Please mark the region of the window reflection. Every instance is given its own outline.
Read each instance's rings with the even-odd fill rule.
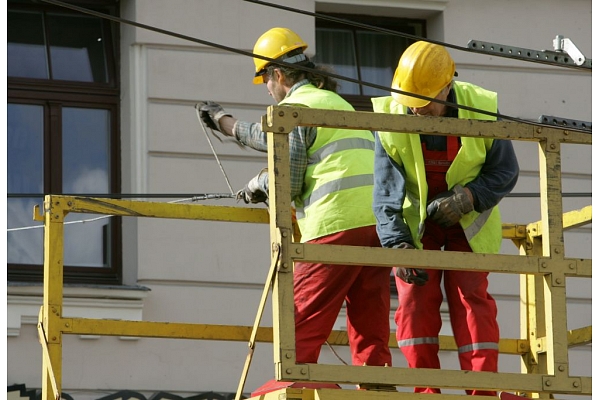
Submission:
[[[63,193],[77,193],[89,195],[109,193],[110,189],[109,183],[110,165],[109,155],[110,115],[108,110],[64,107],[62,115],[63,127]],[[68,215],[65,221],[78,221],[87,220],[88,222],[67,225],[65,229],[65,264],[72,265],[94,267],[102,267],[106,265],[107,235],[110,218],[104,218],[98,219],[99,215],[77,213]]]
[[[8,11],[7,16],[7,75],[11,77],[16,77],[48,79],[48,65],[46,55],[42,16],[41,12]]]
[[[89,82],[108,82],[105,62],[104,47],[104,40],[101,21],[97,18],[90,17],[49,14],[47,19],[51,61],[52,79]]]
[[[43,193],[43,115],[44,111],[41,105],[7,104],[7,193]],[[7,233],[7,262],[18,264],[41,264],[43,260],[43,229],[21,229]],[[7,200],[7,228],[29,228],[42,225],[31,218],[34,205],[39,204],[44,200],[40,198],[12,198]]]
[[[317,53],[315,61],[319,64],[332,66],[335,74],[355,79],[358,79],[358,69],[356,60],[354,40],[351,32],[343,29],[317,29],[316,33]],[[339,87],[338,93],[349,94],[360,94],[360,90],[358,84],[338,79]]]

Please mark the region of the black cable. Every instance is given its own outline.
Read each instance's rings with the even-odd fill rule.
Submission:
[[[580,69],[589,71],[589,67],[572,64],[559,63],[541,58],[527,58],[519,57],[515,55],[507,53],[503,53],[491,52],[472,47],[465,47],[422,37],[379,27],[319,13],[315,13],[281,5],[267,2],[260,0],[242,0],[244,1],[309,16],[316,18],[330,21],[352,26],[358,27],[369,30],[406,38],[418,41],[423,41],[462,51],[481,54],[490,55],[521,60],[555,66],[566,67],[573,69]]]
[[[104,193],[100,194],[94,193],[76,193],[78,194],[64,193],[59,194],[55,193],[51,195],[61,196],[80,197],[111,198],[121,199],[142,198],[183,198],[208,199],[235,198],[235,195],[227,193],[212,193],[208,194],[188,193],[162,193],[132,194],[122,193],[108,194]],[[51,194],[47,193],[8,193],[7,198],[39,198]],[[592,197],[592,192],[563,192],[561,195],[566,198],[579,198]],[[527,192],[521,193],[509,193],[506,197],[539,198],[541,193]]]
[[[155,27],[132,21],[91,10],[55,0],[40,0],[44,2],[78,11],[87,14],[121,23],[123,23],[181,39],[232,52],[250,57],[257,58],[271,62],[271,63],[313,73],[315,72],[314,68],[305,67],[300,65],[288,63],[242,50],[203,40]],[[502,114],[487,111],[468,106],[462,105],[403,91],[389,87],[375,84],[323,71],[318,71],[319,74],[333,78],[350,82],[357,84],[421,99],[426,101],[438,103],[450,107],[463,109],[481,114],[495,117],[499,119],[510,121],[541,127],[548,127],[548,125],[537,122],[533,122]],[[561,127],[562,130],[583,133],[590,133],[590,131],[569,127]]]

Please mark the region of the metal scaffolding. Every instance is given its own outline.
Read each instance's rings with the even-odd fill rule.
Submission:
[[[561,174],[561,147],[562,143],[592,145],[592,135],[564,128],[506,121],[483,121],[311,109],[301,107],[271,106],[263,118],[263,131],[268,132],[269,209],[165,203],[52,195],[46,196],[42,210],[36,207],[33,218],[44,222],[44,294],[38,327],[43,353],[42,398],[60,399],[62,375],[62,336],[68,334],[149,337],[157,338],[246,341],[250,348],[238,389],[238,399],[242,392],[256,342],[273,342],[276,380],[285,381],[378,384],[405,387],[434,387],[465,390],[470,389],[502,391],[533,398],[550,398],[556,394],[592,395],[592,377],[570,375],[568,347],[591,343],[592,326],[571,330],[567,328],[566,277],[592,278],[592,260],[565,257],[564,231],[591,223],[591,205],[579,210],[563,213]],[[474,372],[466,374],[462,371],[296,363],[293,290],[293,266],[295,261],[354,265],[398,266],[397,250],[393,249],[301,243],[296,240],[290,205],[289,148],[287,134],[296,126],[341,127],[351,129],[532,141],[539,143],[541,220],[520,224],[503,224],[503,237],[513,241],[520,251],[520,255],[502,255],[431,251],[405,252],[403,262],[406,267],[455,270],[479,270],[520,275],[521,331],[519,338],[500,338],[500,352],[521,357],[521,372],[508,373]],[[68,213],[88,213],[121,216],[255,223],[270,223],[271,265],[254,326],[191,324],[168,322],[101,320],[63,316],[63,277],[64,221]],[[286,388],[262,395],[260,399],[421,399],[417,393]],[[270,292],[273,300],[273,328],[259,327],[260,317]],[[328,341],[332,345],[347,345],[346,331],[333,331]],[[457,351],[453,337],[440,336],[440,350]],[[396,347],[395,336],[390,334],[390,347]],[[436,398],[449,399],[458,396],[441,394]]]

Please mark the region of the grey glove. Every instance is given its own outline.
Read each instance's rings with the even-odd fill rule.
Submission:
[[[217,131],[222,132],[220,126],[219,121],[222,117],[227,116],[233,116],[230,114],[225,112],[221,105],[215,102],[211,101],[202,101],[196,104],[196,109],[200,111],[202,120],[206,126],[212,129]]]
[[[459,222],[462,216],[474,210],[474,206],[467,193],[462,185],[455,185],[451,191],[447,191],[440,194],[430,201],[427,207],[427,213],[428,217],[441,226],[445,228],[449,227]]]
[[[415,284],[418,286],[423,286],[428,280],[428,274],[425,270],[416,268],[410,268],[396,267],[395,271],[395,275],[405,282],[409,284]],[[396,248],[407,249],[416,249],[413,245],[409,243],[403,242]]]
[[[250,203],[254,204],[264,202],[268,199],[268,195],[264,192],[259,183],[259,180],[263,174],[267,173],[267,169],[263,169],[260,173],[253,178],[247,183],[243,189],[239,190],[236,194],[236,200],[243,200],[246,204]]]

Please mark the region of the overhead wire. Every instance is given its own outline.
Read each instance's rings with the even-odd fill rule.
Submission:
[[[508,53],[491,53],[488,51],[474,47],[465,47],[445,42],[414,35],[393,30],[372,25],[366,24],[321,13],[316,13],[282,5],[259,0],[242,0],[247,2],[283,10],[329,21],[373,31],[406,38],[418,41],[424,41],[446,47],[462,51],[488,55],[494,55],[500,57],[516,59],[538,63],[583,70],[590,71],[588,67],[582,66],[575,64],[571,65],[562,63],[557,63],[551,60],[540,58],[522,58],[517,55]]]
[[[66,8],[86,14],[152,31],[166,35],[250,57],[257,58],[279,65],[290,67],[307,72],[314,72],[312,68],[288,63],[243,50],[200,39],[186,35],[103,13],[56,0],[40,0],[43,2]],[[421,40],[462,51],[489,54],[477,49],[465,47],[408,34],[392,30],[318,13],[311,12],[259,0],[243,0],[250,3],[276,8],[313,17],[349,25],[415,40]],[[537,126],[546,126],[548,125],[536,122],[466,106],[447,102],[442,100],[427,97],[381,85],[332,73],[327,71],[319,71],[320,74],[336,79],[342,80],[361,85],[414,97],[491,116],[506,120]],[[228,178],[212,144],[198,113],[199,122],[203,128],[211,149],[224,176],[231,193],[227,194],[211,194],[195,195],[186,199],[176,200],[172,202],[192,201],[227,198],[236,198]],[[138,195],[111,194],[98,196],[149,198],[154,197],[170,197],[173,195],[163,194],[150,194]],[[534,197],[540,195],[535,193],[526,194],[510,194],[506,197]],[[570,194],[564,193],[565,197],[591,196],[591,193],[574,193]],[[560,128],[571,131],[588,133],[590,131],[569,127]],[[528,61],[546,64],[554,64],[543,59],[535,60],[524,59]],[[32,229],[44,226],[34,226],[21,228],[12,228],[7,231]],[[93,221],[101,218],[81,221],[72,221],[68,223],[80,223]],[[493,55],[502,57],[501,53]],[[32,196],[40,196],[32,194],[24,197]],[[22,197],[24,196],[12,196],[8,197]]]
[[[274,64],[294,68],[306,72],[314,72],[314,68],[289,63],[243,50],[208,41],[148,25],[88,9],[77,6],[56,0],[40,0],[43,2],[63,7],[116,22],[130,25],[204,45],[250,57],[264,60]],[[417,98],[445,105],[450,107],[463,109],[481,114],[495,117],[503,120],[517,122],[540,127],[547,127],[548,125],[507,115],[449,102],[416,94],[411,92],[407,92],[387,86],[380,85],[340,75],[325,71],[319,71],[319,74],[336,79],[374,88]],[[589,133],[589,131],[567,126],[561,127],[561,129],[576,132]],[[472,51],[474,50],[447,44],[443,42],[434,42],[446,46],[451,46],[458,49],[466,51]],[[256,0],[244,0],[280,8],[281,6]],[[308,13],[297,9],[290,8],[289,11],[295,11],[303,13]],[[430,39],[413,36],[417,39],[431,41]],[[314,13],[309,13],[313,16],[322,16]],[[381,29],[383,28],[370,27],[373,29]],[[341,22],[346,20],[337,19]],[[537,62],[543,62],[543,59]],[[360,24],[365,26],[369,25]]]

